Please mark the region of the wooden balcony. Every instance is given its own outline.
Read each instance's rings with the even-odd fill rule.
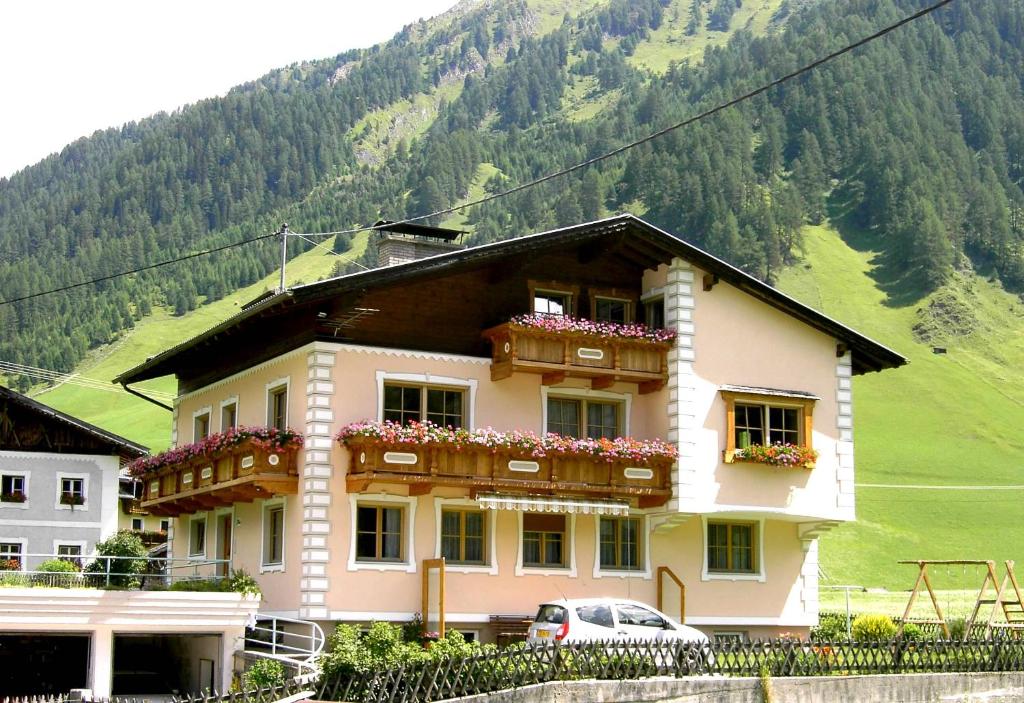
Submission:
[[[549,385],[560,383],[566,378],[589,378],[594,389],[604,389],[617,382],[637,383],[640,394],[658,391],[668,382],[668,352],[673,343],[562,331],[556,332],[510,323],[506,323],[486,330],[482,335],[492,342],[492,380],[498,381],[518,372],[542,374],[542,384]]]
[[[342,442],[351,451],[351,462],[347,477],[347,488],[350,493],[364,492],[374,483],[407,485],[410,495],[426,495],[436,486],[469,488],[470,494],[497,491],[505,494],[575,496],[635,500],[638,507],[655,507],[665,504],[671,496],[670,474],[673,460],[667,457],[655,457],[641,461],[609,460],[590,454],[550,454],[542,458],[505,450],[494,451],[487,447],[456,447],[446,443],[401,444],[382,444],[371,438],[349,437]]]
[[[176,516],[281,495],[298,494],[297,448],[269,451],[259,446],[250,439],[235,446],[207,456],[191,458],[143,475],[144,494],[140,506],[151,515]]]

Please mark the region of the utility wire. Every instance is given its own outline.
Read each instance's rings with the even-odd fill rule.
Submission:
[[[288,234],[299,238],[311,244],[315,247],[320,248],[327,252],[359,267],[365,270],[370,270],[370,268],[362,264],[353,258],[339,253],[319,242],[309,239],[310,236],[322,236],[318,234],[311,235],[289,231]]]
[[[126,393],[123,389],[117,386],[112,386],[110,382],[74,374],[65,374],[47,369],[18,364],[12,362],[0,361],[0,374],[11,375],[17,375],[48,382],[58,385],[67,384],[98,391],[117,393]],[[146,390],[152,395],[164,400],[173,400],[173,396],[165,392],[153,390]]]
[[[874,33],[735,98],[719,104],[698,114],[594,157],[505,190],[454,206],[380,226],[370,226],[312,234],[308,236],[326,236],[356,233],[369,230],[373,231],[398,224],[405,224],[452,213],[471,207],[503,198],[608,159],[679,129],[712,116],[726,109],[751,99],[880,38],[953,2],[953,0],[940,0]],[[151,265],[58,288],[39,292],[0,302],[5,305],[64,291],[164,266],[276,236],[281,233],[271,233]]]

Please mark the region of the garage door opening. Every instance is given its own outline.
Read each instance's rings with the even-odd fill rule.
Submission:
[[[159,695],[197,693],[205,690],[220,689],[219,680],[221,641],[220,635],[178,634],[150,635],[114,634],[112,695]]]
[[[24,696],[38,694],[67,694],[72,688],[87,688],[90,645],[89,635],[27,634],[4,634],[0,635],[0,691],[6,696]]]

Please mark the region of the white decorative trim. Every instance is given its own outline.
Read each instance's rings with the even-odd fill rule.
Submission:
[[[276,498],[263,500],[260,507],[260,537],[260,573],[285,572],[286,557],[287,511],[286,502],[282,496]],[[267,538],[266,527],[266,516],[269,509],[279,506],[283,509],[282,520],[282,553],[281,563],[265,564]]]
[[[0,519],[0,526],[33,527],[58,528],[99,529],[103,527],[103,523],[98,521],[67,521],[45,520],[19,519],[14,518],[10,519]]]
[[[465,428],[471,430],[475,428],[475,413],[477,388],[479,383],[477,379],[442,376],[432,374],[400,373],[376,370],[377,398],[377,422],[383,422],[384,386],[386,382],[410,383],[423,385],[460,388],[468,391],[468,397]]]
[[[60,539],[56,538],[52,540],[52,552],[55,556],[58,552],[58,547],[63,546],[79,546],[81,551],[80,553],[82,557],[88,556],[87,547],[87,540],[78,540]]]
[[[224,408],[233,404],[235,405],[235,427],[238,423],[239,411],[239,396],[236,394],[220,401],[219,406],[219,421],[220,431],[225,432],[228,428],[224,428]]]
[[[697,434],[700,429],[696,408],[696,375],[694,371],[695,345],[694,311],[695,305],[694,283],[697,273],[690,263],[674,256],[668,269],[666,285],[664,289],[664,311],[666,328],[676,330],[677,334],[673,348],[669,351],[669,365],[668,440],[676,445],[678,456],[672,471],[673,496],[666,507],[670,512],[678,509],[684,499],[691,500],[696,496],[699,479],[697,472]]]
[[[515,570],[515,576],[531,575],[562,576],[573,578],[577,576],[576,550],[575,545],[576,523],[576,514],[563,515],[567,518],[568,528],[564,548],[569,549],[569,568],[555,568],[533,567],[523,565],[523,511],[517,511],[517,560]]]
[[[489,357],[480,357],[420,351],[385,347],[376,347],[347,344],[336,344],[336,348],[342,351],[408,358],[466,363],[477,365],[489,365],[493,360]]]
[[[766,567],[764,555],[764,545],[765,539],[764,518],[756,518],[745,522],[756,522],[757,536],[758,563],[759,571],[752,573],[732,573],[710,572],[708,568],[708,516],[701,516],[702,526],[702,566],[701,581],[749,581],[766,582]]]
[[[208,405],[197,410],[192,413],[192,442],[198,442],[201,438],[196,436],[196,420],[203,415],[207,415],[207,429],[208,433],[213,433],[213,425],[212,406]]]
[[[350,512],[350,547],[347,567],[349,571],[401,571],[415,574],[417,568],[415,556],[415,515],[417,504],[417,498],[379,494],[349,494]],[[404,549],[405,562],[369,562],[356,560],[357,525],[357,509],[360,503],[371,504],[392,503],[406,506],[403,527],[406,533]]]
[[[622,436],[631,436],[631,410],[633,394],[629,393],[619,393],[602,390],[596,390],[585,388],[540,385],[541,401],[541,424],[538,431],[543,435],[547,432],[548,420],[548,396],[560,397],[611,401],[623,403]]]
[[[852,368],[852,354],[848,352],[837,361],[836,372],[837,425],[838,439],[836,443],[837,465],[837,480],[836,506],[847,519],[855,519],[855,471],[853,443]]]
[[[445,571],[455,573],[483,573],[491,575],[498,575],[497,549],[496,542],[496,521],[497,511],[485,510],[483,512],[486,521],[487,537],[488,541],[487,556],[490,565],[475,565],[445,564]],[[448,498],[434,497],[435,523],[435,543],[434,558],[441,558],[441,544],[442,510],[447,507],[470,508],[480,510],[479,504],[474,500],[455,498]]]
[[[270,417],[270,401],[271,391],[279,389],[283,386],[285,389],[285,419],[284,426],[290,427],[289,409],[292,401],[290,383],[290,376],[284,376],[276,379],[265,384],[264,388],[265,410],[264,416],[267,426],[271,426]]]
[[[637,518],[641,519],[640,536],[642,540],[644,569],[638,570],[630,570],[602,569],[600,561],[601,538],[600,529],[600,520],[605,519],[623,519],[606,516],[595,516],[595,542],[593,578],[611,578],[651,580],[653,578],[651,563],[651,543],[653,534],[650,523],[650,516],[646,514],[632,514],[629,518]]]
[[[248,368],[189,392],[179,395],[175,402],[184,401],[196,396],[210,391],[239,379],[257,374],[272,366],[305,352],[313,347],[315,343],[310,343]]]
[[[640,303],[646,303],[655,300],[660,299],[664,300],[665,294],[665,286],[654,287],[643,293],[640,298]]]
[[[12,502],[0,502],[0,510],[8,509],[27,510],[31,508],[30,504],[32,500],[32,494],[30,490],[30,483],[31,471],[23,470],[4,469],[0,471],[0,477],[9,476],[15,476],[23,478],[22,484],[23,488],[22,492],[26,496],[26,500],[20,503]]]
[[[56,472],[56,485],[55,510],[69,511],[74,510],[82,512],[88,512],[90,507],[90,496],[91,492],[90,479],[90,474],[87,472]],[[81,479],[83,487],[83,504],[74,506],[62,504],[60,501],[62,493],[62,480],[66,478],[69,479]],[[102,472],[102,465],[99,467]]]

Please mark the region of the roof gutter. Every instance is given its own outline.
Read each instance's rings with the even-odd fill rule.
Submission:
[[[127,384],[127,382],[122,382],[121,385],[124,390],[130,394],[140,398],[169,411],[173,412],[173,407],[167,405],[142,393],[130,388]]]

